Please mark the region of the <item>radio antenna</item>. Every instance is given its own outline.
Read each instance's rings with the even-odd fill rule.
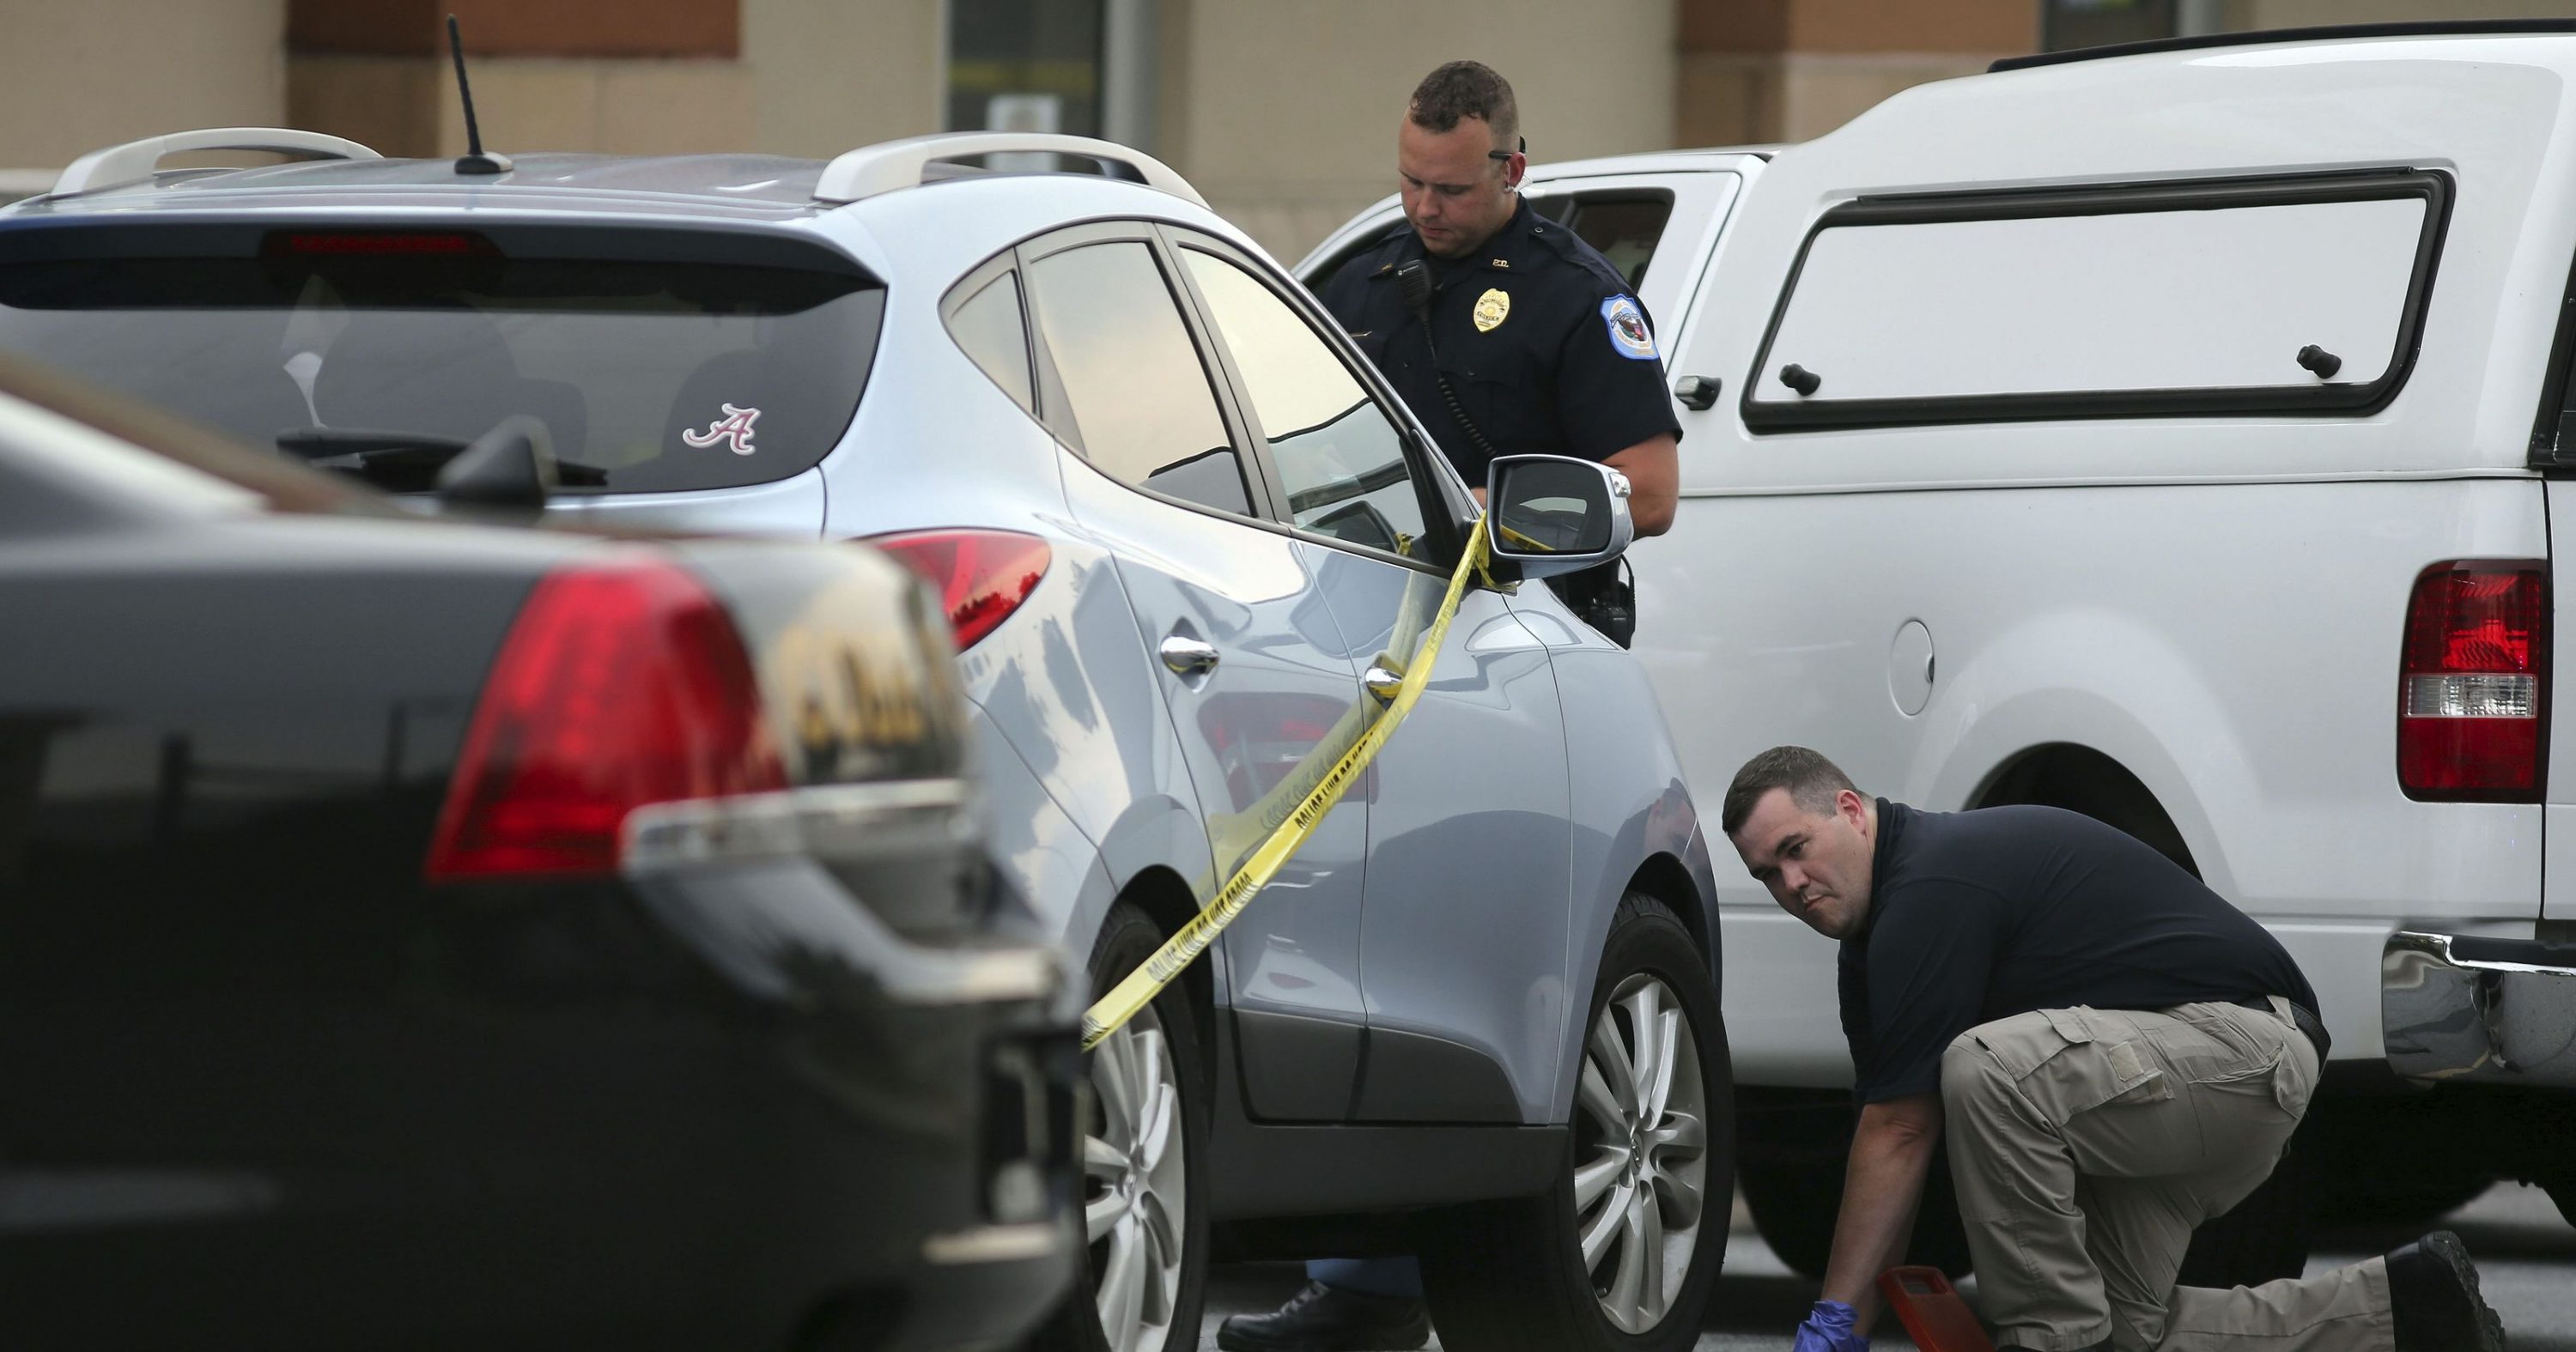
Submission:
[[[455,172],[467,175],[495,175],[511,171],[515,167],[509,157],[484,151],[468,79],[457,18],[451,13],[445,18],[469,142],[468,154],[454,162]]]

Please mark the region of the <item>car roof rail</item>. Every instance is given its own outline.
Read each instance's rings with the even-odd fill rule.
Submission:
[[[71,196],[151,181],[162,157],[197,151],[238,150],[305,155],[324,159],[371,160],[383,158],[378,152],[358,142],[321,133],[293,129],[232,127],[193,130],[137,140],[84,154],[65,169],[52,188],[50,196]]]
[[[1207,202],[1185,178],[1160,161],[1133,148],[1098,139],[1060,134],[996,131],[933,134],[896,140],[855,149],[832,160],[823,170],[813,196],[818,203],[844,204],[924,183],[925,170],[934,163],[968,157],[1011,153],[1050,153],[1094,160],[1113,172],[1123,170],[1137,181],[1206,208]]]
[[[2493,36],[2498,35],[2561,35],[2576,33],[2576,20],[2558,19],[2480,19],[2383,22],[2241,31],[2138,41],[2003,58],[1989,64],[1990,73],[2134,55],[2251,45],[2373,38]]]

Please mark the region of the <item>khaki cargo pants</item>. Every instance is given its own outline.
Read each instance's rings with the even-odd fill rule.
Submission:
[[[2320,1071],[2315,1051],[2285,1015],[2210,1002],[2157,1011],[2044,1010],[1980,1025],[1959,1036],[1944,1052],[1941,1087],[1950,1160],[1986,1319],[1998,1327],[1998,1344],[2056,1352],[2092,1347],[2107,1338],[2121,1352],[2262,1348],[2282,1352],[2360,1352],[2394,1347],[2384,1262],[2375,1258],[2316,1277],[2221,1290],[2175,1287],[2174,1280],[2195,1226],[2230,1209],[2266,1180],[2306,1107]]]

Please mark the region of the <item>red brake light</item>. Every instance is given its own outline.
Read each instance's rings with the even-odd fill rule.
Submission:
[[[1032,594],[1051,562],[1051,551],[1043,539],[1030,535],[995,530],[953,529],[873,537],[867,542],[884,550],[938,587],[961,652],[987,635]]]
[[[785,775],[765,724],[755,674],[731,619],[695,579],[674,565],[649,559],[580,567],[550,575],[538,584],[508,633],[476,708],[434,837],[426,872],[433,879],[511,875],[576,875],[614,872],[627,813],[646,804],[782,789]]]
[[[465,232],[375,231],[273,231],[263,243],[266,252],[303,256],[444,256],[497,255],[498,251],[483,235]]]
[[[2398,769],[2401,787],[2410,798],[2428,801],[2539,802],[2544,785],[2550,622],[2546,564],[2483,561],[2439,563],[2419,575],[2410,600],[2402,658],[2398,718]]]

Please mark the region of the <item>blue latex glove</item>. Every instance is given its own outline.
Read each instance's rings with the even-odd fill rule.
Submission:
[[[1853,1331],[1856,1315],[1854,1308],[1839,1301],[1821,1300],[1816,1303],[1807,1319],[1796,1330],[1793,1352],[1869,1352],[1869,1339]]]

